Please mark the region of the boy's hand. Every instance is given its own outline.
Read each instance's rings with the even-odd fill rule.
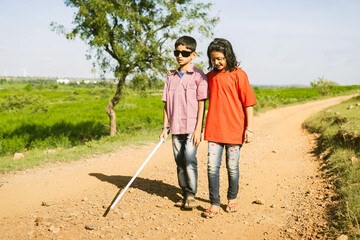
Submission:
[[[253,140],[254,134],[252,130],[246,129],[245,132],[245,143],[249,143]]]
[[[169,130],[167,129],[163,129],[163,130],[159,137],[159,140],[164,139],[164,143],[167,139],[168,135],[167,131]]]
[[[201,141],[201,130],[196,130],[196,128],[192,135],[191,140],[192,142],[193,140],[193,144],[195,147],[199,146],[199,145]]]

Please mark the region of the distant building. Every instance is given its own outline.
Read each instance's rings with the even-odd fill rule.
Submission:
[[[58,79],[57,82],[57,84],[61,84],[61,83],[65,84],[69,84],[70,82],[70,80],[68,79]]]
[[[82,84],[88,84],[97,83],[97,81],[95,80],[89,80],[75,79],[71,80],[64,78],[60,78],[57,80],[57,84],[67,84],[71,83]]]
[[[82,81],[83,83],[88,84],[92,83],[96,83],[96,81],[94,80],[86,80]]]

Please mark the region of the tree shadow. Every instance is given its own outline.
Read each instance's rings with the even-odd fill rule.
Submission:
[[[107,129],[101,122],[89,121],[83,121],[75,123],[68,122],[65,120],[61,120],[57,122],[49,125],[44,124],[30,123],[24,122],[20,125],[16,127],[13,131],[5,133],[3,137],[8,138],[12,138],[20,136],[26,136],[27,145],[29,145],[33,142],[40,141],[44,141],[44,139],[53,138],[55,142],[55,140],[62,136],[68,140],[72,145],[76,145],[80,142],[85,142],[91,140],[98,140],[99,138],[107,133]]]

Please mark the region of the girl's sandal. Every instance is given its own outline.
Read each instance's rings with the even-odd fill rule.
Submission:
[[[182,199],[180,200],[174,204],[174,206],[179,207],[184,207],[185,203],[185,201],[186,200]]]
[[[194,199],[186,199],[186,200],[183,207],[186,209],[192,209],[196,207],[196,200]]]
[[[238,203],[236,202],[232,202],[234,203],[229,203],[226,208],[226,212],[230,212],[229,213],[233,212],[237,212],[238,210]]]
[[[218,211],[214,211],[210,209],[206,209],[202,214],[202,216],[208,218],[212,218],[218,214],[220,212]]]

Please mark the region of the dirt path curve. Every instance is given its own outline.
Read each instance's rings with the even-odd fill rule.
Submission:
[[[0,189],[0,239],[220,239],[299,239],[307,237],[322,237],[322,229],[326,224],[326,205],[330,203],[331,189],[318,173],[319,164],[311,152],[314,146],[313,137],[301,129],[302,122],[311,115],[327,107],[338,103],[351,97],[338,97],[274,110],[254,117],[256,136],[253,142],[244,146],[241,151],[240,168],[241,173],[239,199],[240,210],[236,213],[230,214],[223,211],[214,219],[201,218],[201,212],[209,206],[206,169],[207,153],[207,142],[202,142],[198,151],[199,184],[198,189],[198,208],[192,211],[184,211],[172,206],[180,197],[170,141],[162,145],[113,211],[104,217],[102,216],[120,188],[124,187],[157,143],[141,146],[122,147],[110,154],[94,156],[76,162],[55,164],[14,174],[0,175],[0,181],[5,183]],[[226,204],[227,175],[223,164],[221,168],[221,192],[222,204]],[[263,204],[253,204],[257,199]]]

